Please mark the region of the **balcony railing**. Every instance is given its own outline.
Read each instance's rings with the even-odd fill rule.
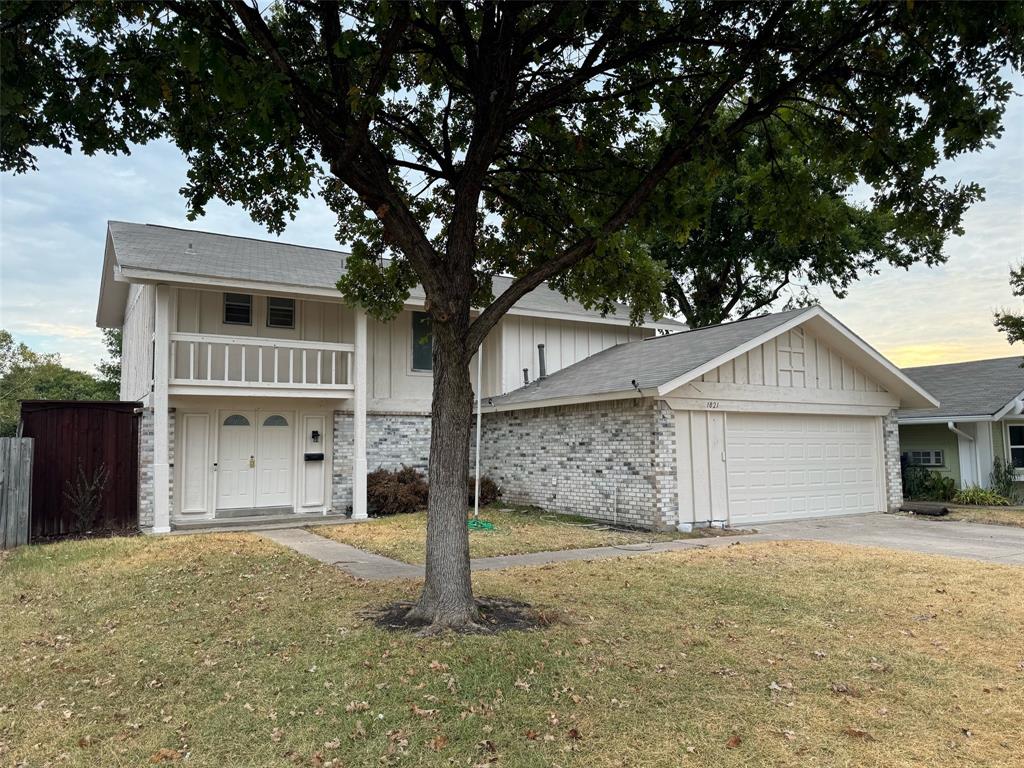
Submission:
[[[338,389],[353,390],[353,345],[335,343],[183,333],[171,333],[170,338],[170,386],[189,386],[282,389]]]

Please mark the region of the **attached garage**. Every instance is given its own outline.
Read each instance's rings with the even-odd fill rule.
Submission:
[[[745,525],[780,520],[871,512],[885,509],[881,446],[881,419],[875,417],[737,413],[726,421],[727,486],[729,497],[729,520],[732,525]]]
[[[548,378],[491,401],[484,412],[482,461],[506,488],[506,499],[612,521],[684,530],[707,525],[747,526],[779,521],[878,512],[902,503],[896,410],[912,402],[925,409],[938,402],[823,309],[812,307],[620,345],[565,368]]]

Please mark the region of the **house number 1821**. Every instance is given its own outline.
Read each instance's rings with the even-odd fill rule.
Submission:
[[[706,408],[711,409],[718,409],[720,406],[719,401],[710,400],[706,402]]]

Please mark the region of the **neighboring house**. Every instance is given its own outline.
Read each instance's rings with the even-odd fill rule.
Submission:
[[[883,510],[901,503],[896,409],[936,407],[934,398],[820,307],[813,307],[655,338],[656,331],[686,328],[671,320],[630,327],[624,313],[603,317],[542,286],[518,302],[483,344],[481,466],[504,487],[507,499],[629,525],[684,529],[711,523],[742,524]],[[430,337],[419,292],[393,322],[380,323],[345,305],[335,287],[346,257],[340,252],[158,226],[109,223],[97,321],[99,326],[124,328],[121,399],[144,402],[140,463],[140,526],[158,532],[240,516],[366,513],[366,470],[405,464],[427,469],[431,387]]]
[[[1024,372],[1021,366],[1021,356],[904,369],[904,373],[941,400],[939,409],[920,410],[906,409],[898,413],[901,452],[908,464],[922,466],[953,479],[960,488],[972,485],[989,486],[994,459],[1009,460],[1018,469],[1019,479],[1024,480]]]
[[[344,304],[335,286],[344,269],[345,253],[160,226],[109,222],[97,314],[99,327],[123,329],[121,400],[144,402],[140,464],[140,526],[158,532],[224,517],[335,512],[365,516],[365,471],[405,464],[427,469],[432,378],[429,328],[424,319],[422,293],[414,293],[397,319],[385,325]],[[671,319],[631,328],[626,310],[603,318],[543,286],[525,297],[502,319],[483,345],[483,395],[497,395],[523,385],[524,376],[538,376],[539,344],[543,344],[549,373],[612,346],[685,326]],[[499,293],[509,282],[497,277],[493,288]]]

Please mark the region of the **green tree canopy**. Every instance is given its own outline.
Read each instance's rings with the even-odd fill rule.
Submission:
[[[996,133],[1011,89],[1002,68],[1020,65],[1024,43],[1024,5],[1009,3],[749,3],[671,2],[462,3],[286,0],[262,6],[254,2],[9,2],[0,5],[3,133],[0,137],[0,167],[16,171],[32,170],[37,146],[94,152],[129,152],[133,144],[167,136],[190,163],[184,194],[193,217],[213,198],[242,205],[255,220],[279,232],[307,196],[320,193],[337,216],[337,237],[354,251],[339,287],[346,299],[383,318],[395,313],[415,282],[424,288],[433,335],[433,412],[425,588],[413,615],[439,626],[464,626],[474,618],[465,518],[472,392],[468,370],[470,357],[508,309],[543,281],[592,307],[607,309],[616,298],[629,302],[634,318],[660,310],[665,274],[645,247],[659,223],[691,205],[692,181],[710,185],[747,142],[746,135],[784,109],[810,108],[827,119],[821,143],[846,158],[879,205],[913,212],[927,195],[932,210],[961,203],[933,177],[937,161],[981,148]],[[515,278],[499,296],[492,296],[492,277],[502,272]]]
[[[8,330],[0,329],[0,436],[12,436],[16,434],[20,417],[20,401],[35,399],[72,400],[94,400],[109,399],[109,388],[102,382],[87,373],[65,367],[61,363],[59,354],[36,353],[23,343],[16,342]]]
[[[1010,345],[1024,340],[1024,314],[1007,310],[996,313],[995,322],[997,328],[1006,335]],[[1024,263],[1012,269],[1010,273],[1010,283],[1013,296],[1024,297]]]
[[[679,182],[688,202],[659,222],[653,235],[652,255],[671,272],[665,291],[670,310],[682,314],[692,328],[753,315],[782,301],[789,305],[811,302],[814,288],[827,288],[840,298],[860,275],[875,272],[883,262],[903,268],[920,261],[932,265],[945,261],[943,246],[949,234],[962,234],[961,218],[967,207],[981,197],[981,189],[974,182],[947,184],[941,176],[923,177],[916,182],[918,195],[901,199],[869,193],[859,172],[861,146],[837,147],[832,141],[831,114],[800,105],[783,109],[747,132],[734,158],[705,174],[681,175]]]

